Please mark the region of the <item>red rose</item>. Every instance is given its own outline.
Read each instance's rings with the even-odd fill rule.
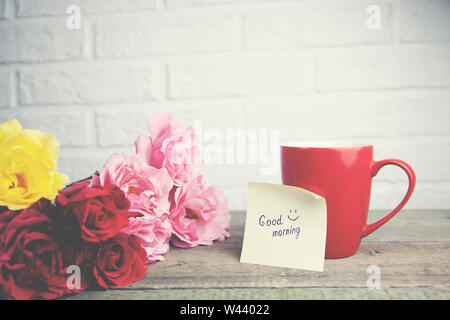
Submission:
[[[110,239],[100,244],[97,253],[96,262],[93,273],[99,285],[106,289],[129,284],[142,279],[146,273],[146,251],[142,246],[140,240],[124,233],[120,233],[115,237]]]
[[[60,191],[57,202],[63,207],[63,217],[65,226],[79,226],[80,233],[83,240],[90,242],[97,242],[106,240],[115,236],[124,228],[128,226],[128,219],[122,212],[128,210],[129,206],[129,202],[125,197],[124,193],[115,185],[108,185],[104,187],[97,186],[93,187],[89,186],[91,180],[86,180],[81,182],[75,183],[69,187]]]
[[[13,217],[17,215],[17,211],[11,211],[7,210],[1,213],[0,214],[0,240],[2,237],[2,235],[5,229],[9,222]],[[2,242],[0,242],[0,250],[2,246]]]
[[[84,268],[88,259],[87,251],[81,242],[74,239],[61,240],[68,235],[62,235],[60,226],[45,213],[38,208],[45,208],[45,212],[54,210],[52,206],[47,206],[47,202],[43,202],[22,211],[7,211],[0,214],[0,297],[11,299],[56,298],[66,294],[83,291],[88,285],[85,276],[89,274],[88,268]],[[81,288],[70,289],[67,285],[68,274],[66,269],[71,265],[78,265],[81,269]]]

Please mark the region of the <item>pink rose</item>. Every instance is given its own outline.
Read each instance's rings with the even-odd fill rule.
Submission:
[[[142,245],[146,251],[147,255],[147,262],[149,263],[163,260],[163,256],[169,249],[169,242],[172,232],[171,225],[168,218],[162,219],[149,215],[144,215],[142,216],[129,218],[129,226],[121,231],[127,234],[132,235],[140,239]]]
[[[118,186],[125,194],[130,203],[128,219],[128,226],[121,230],[126,234],[135,236],[139,239],[147,254],[147,261],[152,262],[162,260],[162,255],[168,251],[171,234],[171,226],[168,220],[168,214],[170,205],[169,198],[169,193],[173,186],[173,182],[165,168],[157,169],[147,164],[141,153],[129,158],[123,154],[115,154],[105,164],[101,170],[99,177],[94,178],[94,183],[98,183],[103,185],[112,183]]]
[[[150,134],[150,137],[143,135],[139,136],[136,142],[136,150],[137,154],[145,155],[147,163],[157,168],[162,168],[164,160],[164,155],[161,151],[161,148],[164,141],[172,135],[175,129],[182,128],[182,124],[172,118],[170,112],[162,110],[159,110],[151,115],[148,121],[148,126]],[[152,152],[147,152],[149,147]]]
[[[113,184],[118,186],[125,194],[130,203],[130,212],[141,214],[153,214],[159,217],[167,213],[169,209],[170,204],[168,199],[169,193],[173,186],[172,180],[165,169],[157,169],[146,164],[140,156],[128,157],[124,154],[115,154],[108,160],[100,171],[99,182],[98,178],[94,178],[94,184],[99,183],[103,185]]]
[[[222,241],[230,235],[228,231],[230,223],[230,216],[224,193],[218,187],[210,185],[203,185],[201,175],[185,185],[176,189],[174,193],[171,206],[170,219],[175,236],[172,239],[173,244],[180,247],[193,247],[199,245],[211,245],[214,240]]]
[[[136,141],[136,153],[150,165],[156,168],[165,168],[177,186],[183,185],[200,174],[202,164],[197,140],[193,128],[183,128],[180,123],[172,119],[169,112],[164,111],[160,111],[153,114],[150,118],[148,124],[150,133],[150,137],[143,135],[139,136]]]
[[[201,165],[199,147],[194,143],[195,139],[195,134],[193,128],[182,128],[174,130],[174,131],[172,136],[164,141],[160,150],[164,155],[164,160],[163,164],[172,178],[175,185],[180,186],[200,175],[201,171]]]

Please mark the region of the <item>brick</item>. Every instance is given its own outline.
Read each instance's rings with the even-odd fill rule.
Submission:
[[[18,55],[16,60],[28,62],[32,61],[36,62],[52,60],[69,60],[82,57],[83,51],[83,44],[84,36],[83,27],[79,30],[71,30],[67,29],[65,20],[61,20],[59,23],[45,24],[40,24],[34,23],[21,25],[16,27],[16,33],[18,49],[17,50]]]
[[[5,19],[7,16],[7,5],[6,0],[0,0],[0,20],[3,19]]]
[[[410,164],[416,174],[419,185],[423,183],[439,183],[443,181],[450,181],[450,170],[448,164],[448,159],[450,156],[450,141],[447,139],[442,139],[437,141],[433,139],[402,139],[398,138],[390,139],[372,139],[368,138],[350,139],[336,139],[330,138],[330,140],[359,142],[364,145],[374,145],[374,160],[378,161],[384,159],[394,158],[403,160]],[[271,175],[263,175],[260,168],[267,168],[270,166],[262,164],[252,165],[248,164],[230,166],[234,170],[239,172],[234,180],[237,186],[241,186],[245,185],[246,181],[256,181],[270,183],[280,183],[281,172],[279,169]],[[395,202],[405,194],[408,179],[403,170],[396,166],[390,165],[381,169],[373,181],[376,185],[394,184],[405,185],[399,187],[397,192],[392,194],[389,198],[391,202]],[[305,141],[298,138],[297,141]]]
[[[155,10],[155,0],[110,0],[106,1],[100,0],[57,0],[59,1],[51,0],[17,0],[17,16],[20,17],[45,16],[66,15],[66,8],[70,5],[77,5],[81,8],[81,13],[99,13],[122,12],[148,10]]]
[[[71,30],[67,29],[65,20],[62,20],[58,23],[43,24],[41,23],[28,23],[15,26],[5,26],[0,28],[0,36],[2,40],[2,44],[0,48],[0,62],[37,62],[59,60],[70,60],[82,57],[83,49],[84,34],[83,30]]]
[[[390,136],[394,133],[395,127],[394,123],[399,120],[395,110],[395,105],[392,100],[376,100],[370,99],[359,100],[355,99],[354,101],[348,101],[339,103],[332,105],[322,105],[322,110],[316,110],[316,117],[318,128],[316,135],[322,139],[337,139],[342,138],[365,137],[369,138],[376,137]]]
[[[0,73],[0,107],[7,107],[11,105],[13,92],[12,94],[12,76],[10,72],[6,72],[2,71]]]
[[[450,114],[449,109],[450,101],[448,97],[393,98],[362,98],[354,97],[341,99],[335,98],[306,99],[300,96],[299,98],[291,98],[267,99],[263,101],[248,102],[245,104],[247,127],[251,128],[272,129],[280,129],[280,141],[284,142],[293,141],[343,139],[352,139],[357,137],[376,138],[382,137],[401,136],[450,135]]]
[[[373,90],[382,89],[394,89],[424,87],[450,87],[450,46],[429,46],[425,48],[409,49],[396,49],[392,48],[376,50],[351,50],[351,52],[336,52],[320,55],[318,61],[316,80],[316,86],[319,91]]]
[[[208,138],[207,130],[211,129],[223,131],[229,128],[244,128],[245,126],[244,112],[242,104],[239,102],[235,102],[216,100],[212,106],[210,101],[193,101],[186,100],[182,101],[171,101],[167,103],[153,105],[151,109],[147,107],[146,110],[146,120],[154,110],[163,109],[169,110],[174,118],[181,122],[186,127],[193,127],[200,132],[197,133],[203,136],[204,143],[207,143],[206,139]]]
[[[149,118],[154,111],[164,109],[169,110],[174,118],[179,121],[186,127],[194,127],[199,137],[199,143],[205,146],[209,145],[208,135],[210,129],[218,130],[224,135],[226,128],[243,127],[243,113],[241,108],[225,103],[215,103],[215,107],[211,107],[210,103],[201,103],[197,102],[192,104],[184,103],[179,105],[170,104],[156,105],[141,107],[129,107],[125,110],[122,108],[109,109],[106,111],[100,111],[96,112],[96,122],[99,145],[103,147],[118,146],[126,146],[133,145],[138,135],[143,134],[149,134],[147,124]],[[217,118],[217,114],[222,115]]]
[[[121,57],[178,53],[213,51],[229,50],[234,42],[234,28],[235,20],[232,15],[222,14],[195,15],[177,14],[151,14],[143,16],[104,20],[98,23],[96,27],[96,55],[101,58]]]
[[[234,187],[240,187],[247,188],[247,180],[244,181],[246,175],[242,176],[243,170],[236,165],[216,164],[209,164],[205,163],[202,173],[206,182],[210,184],[220,184],[221,186]]]
[[[148,134],[147,123],[148,113],[141,111],[135,111],[131,112],[127,111],[128,112],[97,112],[95,117],[98,139],[98,144],[101,146],[126,146],[124,145],[132,146],[134,143],[138,135],[143,134]]]
[[[113,152],[95,148],[96,149],[68,149],[62,148],[59,153],[58,166],[58,171],[59,171],[69,176],[70,182],[73,182],[90,176],[98,170],[100,170],[103,165],[106,161],[113,153]]]
[[[159,100],[164,94],[164,70],[157,66],[153,67],[141,66],[94,66],[86,67],[55,69],[21,71],[19,75],[19,102],[24,105],[41,104],[84,104],[116,102]]]
[[[305,140],[314,139],[319,131],[317,124],[317,115],[322,113],[323,108],[318,108],[317,104],[306,103],[301,99],[272,99],[265,101],[256,101],[245,105],[247,125],[248,128],[252,128],[270,130],[279,130],[280,137],[280,141]],[[324,127],[320,124],[320,128]],[[277,112],[272,111],[277,110]]]
[[[1,41],[0,50],[0,63],[15,61],[17,55],[16,36],[16,29],[12,26],[0,26],[0,37]]]
[[[225,194],[227,199],[227,203],[230,210],[246,210],[247,208],[247,186],[243,187],[235,187],[223,186],[220,184],[218,184],[221,188]]]
[[[414,99],[414,98],[397,100],[395,101],[396,105],[391,107],[395,110],[395,117],[390,117],[388,113],[385,117],[393,128],[394,134],[401,135],[413,135],[417,136],[436,135],[450,135],[450,114],[449,110],[450,102],[450,98],[440,97],[431,97],[427,98],[423,97]]]
[[[194,7],[209,6],[213,5],[230,4],[253,3],[261,2],[268,3],[272,3],[277,4],[278,0],[165,0],[166,3],[169,9],[177,9]]]
[[[386,210],[386,214],[392,210],[400,203],[404,196],[406,192],[408,186],[408,182],[395,182],[397,183],[379,181],[375,178],[373,181],[372,186],[370,204],[369,208],[372,210],[381,209]],[[411,204],[407,203],[407,208],[411,208]],[[369,216],[369,222],[375,222],[370,218]],[[414,200],[415,194],[414,192],[413,197],[410,201]]]
[[[419,136],[403,137],[391,136],[393,137],[379,138],[355,137],[349,140],[357,143],[374,145],[374,158],[376,161],[393,158],[400,159],[410,164],[416,174],[419,183],[424,181],[429,182],[450,181],[450,166],[448,166],[448,160],[450,156],[450,139],[446,136],[441,137],[431,136]],[[407,181],[405,173],[400,168],[390,165],[381,169],[376,178],[377,181],[392,182]]]
[[[447,196],[450,194],[450,183],[443,181],[444,182],[432,183],[421,183],[417,185],[412,197],[410,201],[407,205],[408,208],[421,209],[428,209],[431,207],[434,209],[446,209],[450,208],[450,197]]]
[[[340,4],[328,5],[325,10],[322,4],[310,4],[253,10],[246,12],[244,16],[244,38],[246,48],[252,49],[267,48],[336,45],[349,45],[379,43],[388,43],[391,38],[391,10],[390,5],[382,3],[376,5],[380,8],[380,29],[368,29],[367,24],[368,15],[366,11],[368,6],[364,3],[355,3],[353,4]]]
[[[16,117],[20,122],[24,128],[35,129],[54,134],[59,141],[62,147],[74,147],[87,146],[92,143],[91,133],[92,127],[90,114],[81,110],[61,110],[47,109],[41,110],[40,108],[36,109],[27,108],[27,110],[19,110]]]
[[[303,57],[278,55],[280,56],[263,57],[261,56],[237,59],[228,58],[224,60],[214,59],[181,63],[169,64],[169,94],[171,98],[184,98],[226,96],[241,96],[252,95],[304,93],[306,85],[306,61]]]
[[[0,20],[4,20],[13,19],[15,14],[14,4],[13,1],[15,0],[0,0]]]
[[[330,136],[326,138],[317,137],[308,141],[314,141],[320,140],[342,142],[350,141],[364,145],[374,145],[374,159],[377,161],[384,159],[396,158],[405,161],[411,165],[415,172],[420,182],[425,181],[431,182],[450,181],[450,168],[448,165],[448,160],[450,156],[450,140],[445,137],[440,138],[424,137],[388,137],[384,138],[362,137],[357,137],[337,138]],[[236,180],[243,184],[246,180],[255,181],[262,181],[276,184],[279,179],[278,173],[266,176],[261,174],[261,168],[270,167],[263,164],[251,165],[247,164],[243,166],[245,170],[238,175],[244,180]],[[383,168],[377,175],[376,181],[387,182],[391,183],[396,182],[407,181],[406,175],[399,167],[389,165]],[[281,143],[288,141],[307,141],[311,138],[302,138],[302,133],[306,131],[299,126],[297,137],[291,137],[290,140],[280,139]]]
[[[334,139],[330,136],[329,140],[340,141],[349,141],[374,146],[374,160],[378,161],[384,159],[399,159],[404,161],[411,165],[416,174],[418,180],[418,184],[425,182],[435,183],[443,181],[450,181],[450,168],[448,165],[448,159],[450,156],[450,141],[448,137],[399,137],[394,136],[385,138],[367,137],[361,137],[343,138]],[[407,181],[406,173],[396,166],[390,165],[381,169],[374,180],[375,181],[386,183],[397,183]],[[325,139],[316,139],[320,141]]]
[[[403,209],[430,209],[431,207],[434,209],[448,209],[450,206],[450,198],[447,196],[450,191],[450,182],[429,183],[426,182],[422,183],[418,183],[410,199]],[[370,209],[382,209],[386,210],[386,214],[395,208],[400,202],[402,200],[407,188],[407,183],[386,183],[374,181],[372,189]],[[398,214],[405,214],[401,212]]]
[[[243,188],[247,188],[248,181],[252,181],[256,182],[277,184],[281,184],[281,172],[279,152],[276,153],[277,161],[273,164],[262,164],[260,163],[256,164],[234,165],[235,166],[230,165],[233,170],[238,172],[237,175],[236,182],[238,186]],[[261,170],[265,168],[273,170],[270,174],[264,173],[263,175]]]
[[[450,2],[447,0],[440,0],[403,1],[401,5],[400,24],[400,40],[403,42],[417,42],[440,41],[446,41],[450,40]]]

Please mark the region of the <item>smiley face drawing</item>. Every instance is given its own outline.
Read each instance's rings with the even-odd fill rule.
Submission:
[[[292,221],[296,221],[299,217],[299,214],[297,213],[297,209],[291,209],[289,210],[288,219]],[[295,217],[293,219],[291,216],[291,215]]]

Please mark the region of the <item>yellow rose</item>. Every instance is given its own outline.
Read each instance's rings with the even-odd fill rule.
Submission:
[[[37,130],[24,130],[17,120],[7,120],[0,124],[0,206],[6,206],[11,210],[27,208],[42,197],[49,199],[53,202],[58,192],[65,184],[68,180],[68,177],[56,171],[56,166],[58,153],[59,143],[55,137],[51,134],[47,134]]]

